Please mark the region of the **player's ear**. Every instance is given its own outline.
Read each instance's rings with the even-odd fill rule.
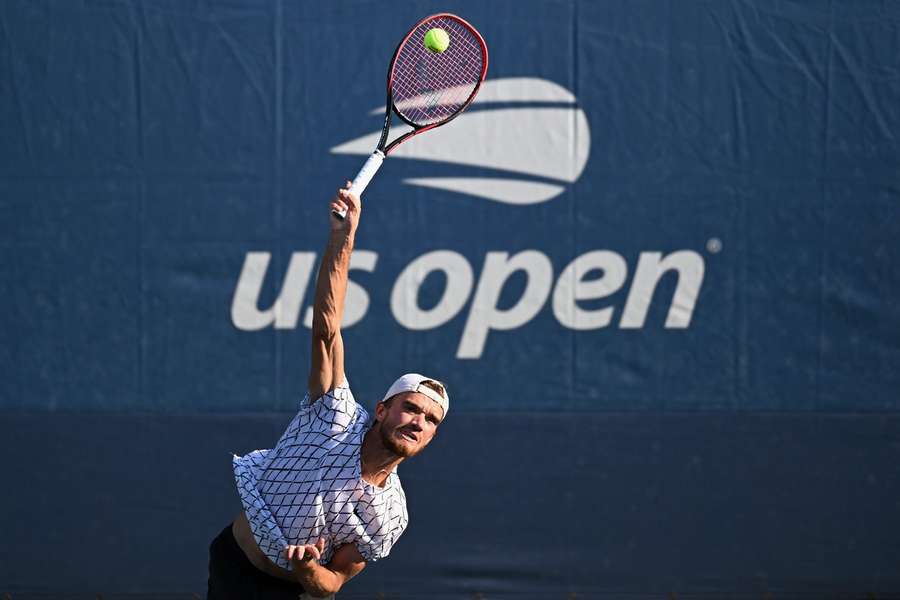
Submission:
[[[384,414],[387,409],[384,402],[377,402],[375,410],[375,418],[376,422],[380,422],[383,418]]]

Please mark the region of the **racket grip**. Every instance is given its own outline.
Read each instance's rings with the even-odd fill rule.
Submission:
[[[376,149],[367,160],[352,182],[349,191],[361,197],[363,192],[379,169],[383,162],[385,155],[381,150]],[[346,211],[333,211],[334,216],[340,219],[344,219],[346,215]]]

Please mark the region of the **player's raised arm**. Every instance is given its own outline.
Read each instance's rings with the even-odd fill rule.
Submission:
[[[344,309],[350,259],[361,208],[359,197],[348,191],[350,181],[340,189],[330,203],[330,236],[324,252],[317,279],[313,311],[311,364],[308,385],[311,402],[342,383],[344,379],[343,348],[340,325]],[[333,211],[346,211],[346,217],[340,220],[333,215]]]

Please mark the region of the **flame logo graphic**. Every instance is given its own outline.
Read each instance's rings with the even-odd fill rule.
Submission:
[[[391,158],[432,161],[490,170],[489,176],[418,177],[403,179],[404,184],[451,191],[511,205],[527,205],[550,201],[581,176],[588,159],[590,148],[590,128],[584,111],[577,106],[575,95],[556,83],[538,78],[504,78],[486,81],[472,106],[452,123],[419,136],[401,145],[391,154]],[[367,134],[332,147],[331,153],[368,156],[377,143],[381,130]],[[382,107],[371,110],[372,115],[383,115]]]

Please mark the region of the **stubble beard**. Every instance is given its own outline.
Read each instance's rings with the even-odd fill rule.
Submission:
[[[416,455],[420,449],[416,448],[411,450],[407,447],[402,445],[395,440],[391,434],[386,431],[382,424],[379,424],[379,430],[380,438],[384,447],[398,456],[405,458],[409,458]]]

